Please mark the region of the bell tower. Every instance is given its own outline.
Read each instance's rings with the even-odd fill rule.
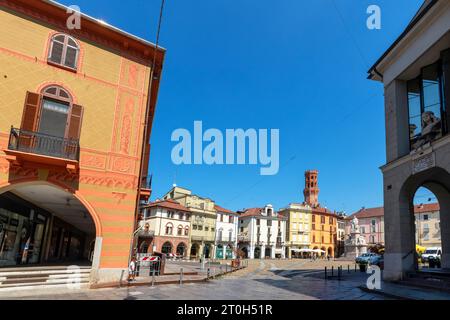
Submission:
[[[309,205],[314,208],[319,206],[318,195],[319,195],[318,180],[318,171],[316,170],[310,170],[305,172],[305,188],[303,192],[304,194],[305,203]]]

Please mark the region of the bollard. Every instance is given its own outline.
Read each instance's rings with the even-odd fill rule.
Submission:
[[[348,264],[348,273],[350,273],[350,266]]]
[[[182,286],[183,282],[183,268],[180,268],[180,286]]]
[[[325,267],[325,280],[327,280],[327,267]]]
[[[223,266],[221,264],[220,269],[220,274],[223,274],[223,268],[222,270]]]
[[[155,282],[155,272],[156,272],[154,268],[152,271],[152,288],[154,286]]]
[[[123,270],[122,269],[120,278],[119,283],[119,288],[121,288],[122,287],[122,283],[123,277],[125,271]]]
[[[210,276],[210,268],[208,268],[207,271],[207,277],[209,280]]]
[[[332,266],[331,271],[331,275],[333,278],[334,274],[334,266]]]
[[[341,270],[342,267],[338,267],[338,279],[340,282],[341,278],[341,272],[342,268]]]
[[[357,265],[355,263],[354,267],[354,271],[357,272]]]

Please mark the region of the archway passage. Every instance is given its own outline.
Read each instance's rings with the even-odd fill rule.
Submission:
[[[8,187],[0,191],[0,266],[17,266],[55,264],[71,264],[90,265],[96,257],[95,250],[96,232],[97,228],[88,209],[71,193],[47,183],[31,183]]]
[[[225,257],[227,259],[232,259],[233,257],[233,246],[230,244],[228,244],[226,248]]]
[[[223,245],[222,244],[218,244],[220,245],[217,245],[216,254],[216,258],[219,259],[223,259],[224,257]]]
[[[261,249],[260,247],[256,247],[254,250],[254,258],[256,259],[260,259],[261,257]]]
[[[333,248],[329,247],[327,251],[327,255],[330,257],[333,257]]]
[[[383,275],[385,280],[400,280],[404,279],[412,272],[416,272],[419,267],[419,255],[417,254],[416,241],[417,232],[415,214],[416,207],[414,201],[416,194],[421,194],[420,188],[423,187],[427,189],[436,197],[436,201],[439,205],[440,228],[442,249],[441,262],[441,266],[444,270],[450,268],[450,174],[446,169],[435,167],[409,176],[399,188],[394,188],[385,194],[385,254],[384,273]],[[424,199],[428,202],[427,198]]]
[[[205,244],[204,247],[203,256],[207,259],[211,258],[210,257],[211,248],[210,244]]]
[[[186,245],[183,243],[181,243],[177,245],[176,253],[179,257],[180,256],[184,257],[186,252]]]
[[[162,245],[161,252],[165,254],[169,254],[172,253],[172,247],[173,249],[172,243],[167,241],[168,242],[166,242]]]
[[[245,247],[241,248],[241,249],[244,255],[244,258],[247,258],[245,259],[249,258],[248,251],[247,247]]]
[[[421,187],[416,192],[414,198],[414,224],[415,232],[416,254],[416,269],[423,270],[441,268],[442,256],[442,245],[440,217],[440,207],[437,198],[433,192],[427,188]]]
[[[199,250],[199,245],[197,243],[193,243],[195,244],[192,244],[191,248],[190,253],[191,258],[197,258],[197,257]]]
[[[272,248],[270,247],[266,247],[265,250],[265,258],[271,258],[272,252]]]

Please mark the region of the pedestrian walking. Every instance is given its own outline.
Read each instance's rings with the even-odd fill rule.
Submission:
[[[136,259],[137,258],[133,257],[130,262],[129,267],[129,271],[128,269],[129,274],[128,279],[129,283],[131,281],[135,281],[136,273]]]

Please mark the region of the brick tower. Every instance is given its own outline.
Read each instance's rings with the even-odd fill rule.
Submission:
[[[310,170],[305,172],[305,188],[303,192],[304,194],[305,203],[309,205],[314,208],[319,206],[318,197],[319,193],[318,182],[318,171],[316,170]]]

